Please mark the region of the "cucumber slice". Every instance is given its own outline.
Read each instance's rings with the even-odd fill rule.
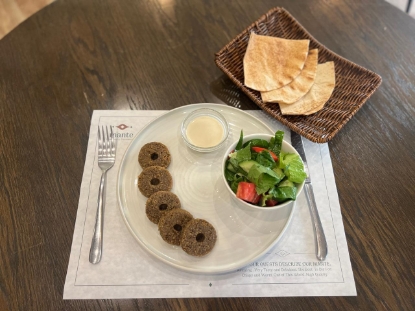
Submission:
[[[236,171],[231,163],[228,162],[226,169],[234,173],[236,173]]]
[[[279,189],[281,187],[295,187],[294,183],[290,181],[287,179],[283,181],[278,184]]]
[[[281,181],[285,176],[285,175],[283,171],[281,171],[283,170],[277,167],[274,167],[272,170],[274,171]]]
[[[246,160],[248,161],[243,161],[239,163],[239,166],[247,173],[249,173],[249,171],[254,164],[257,164],[257,162],[252,160]]]

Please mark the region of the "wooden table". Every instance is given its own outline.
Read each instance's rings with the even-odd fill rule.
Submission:
[[[0,41],[0,310],[110,310],[117,309],[174,310],[250,310],[413,310],[415,303],[415,64],[415,21],[382,0],[352,1],[316,0],[257,1],[183,0],[66,1],[60,0],[49,6],[25,22]],[[285,7],[318,40],[337,53],[381,75],[384,83],[363,107],[329,144],[357,290],[358,297],[186,299],[150,299],[109,301],[62,301],[62,294],[70,251],[86,151],[91,114],[94,109],[168,109],[196,102],[222,103],[221,90],[233,85],[214,64],[214,54],[251,23],[274,6]],[[258,109],[243,93],[237,91],[228,103],[242,109]]]

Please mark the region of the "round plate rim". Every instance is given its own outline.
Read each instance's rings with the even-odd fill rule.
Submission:
[[[180,270],[193,273],[209,275],[220,274],[231,272],[243,267],[263,256],[266,252],[277,244],[284,234],[292,220],[296,206],[295,201],[293,202],[290,214],[285,224],[277,238],[267,247],[262,252],[251,258],[243,264],[236,265],[228,268],[219,269],[214,271],[208,270],[201,270],[194,268],[182,266],[167,260],[159,256],[155,253],[142,241],[136,235],[130,225],[123,211],[123,207],[121,195],[121,184],[120,186],[121,175],[124,165],[126,156],[129,150],[141,133],[152,123],[169,114],[172,114],[178,110],[191,110],[203,106],[207,106],[213,109],[218,107],[225,107],[228,109],[247,115],[251,118],[255,119],[265,127],[272,133],[274,132],[269,126],[254,116],[240,109],[228,105],[211,103],[196,103],[183,106],[181,106],[165,112],[144,126],[141,130],[137,132],[136,136],[129,144],[125,150],[120,163],[117,175],[116,191],[117,193],[117,201],[123,220],[131,234],[139,244],[142,247],[152,256],[165,263]]]

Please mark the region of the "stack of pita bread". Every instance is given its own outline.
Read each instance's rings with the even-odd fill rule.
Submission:
[[[291,40],[274,37],[257,35],[252,32],[244,59],[244,65],[245,85],[260,92],[264,103],[279,103],[282,115],[307,115],[312,114],[322,109],[332,94],[335,84],[335,71],[333,62],[327,62],[322,64],[318,64],[318,49],[309,50],[309,40]]]

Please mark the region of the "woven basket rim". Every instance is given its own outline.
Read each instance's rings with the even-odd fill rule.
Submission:
[[[276,7],[271,9],[250,25],[228,43],[219,51],[215,55],[215,63],[227,76],[263,110],[292,130],[314,142],[320,143],[324,143],[332,139],[340,130],[354,115],[362,106],[367,100],[376,90],[382,82],[382,78],[378,74],[343,57],[332,51],[313,37],[287,10],[281,7]],[[374,79],[373,89],[365,93],[364,94],[364,98],[359,102],[355,109],[348,112],[347,117],[337,124],[336,128],[331,131],[328,135],[324,137],[303,130],[296,124],[285,119],[284,116],[277,116],[266,104],[254,97],[253,91],[238,80],[229,69],[222,63],[221,56],[225,54],[229,51],[229,48],[246,37],[248,33],[252,31],[253,27],[259,29],[258,25],[263,22],[268,20],[271,16],[277,14],[283,14],[293,22],[299,30],[303,32],[313,44],[317,45],[320,51],[321,49],[332,58],[343,64],[347,64],[351,68],[359,70],[367,76]]]

